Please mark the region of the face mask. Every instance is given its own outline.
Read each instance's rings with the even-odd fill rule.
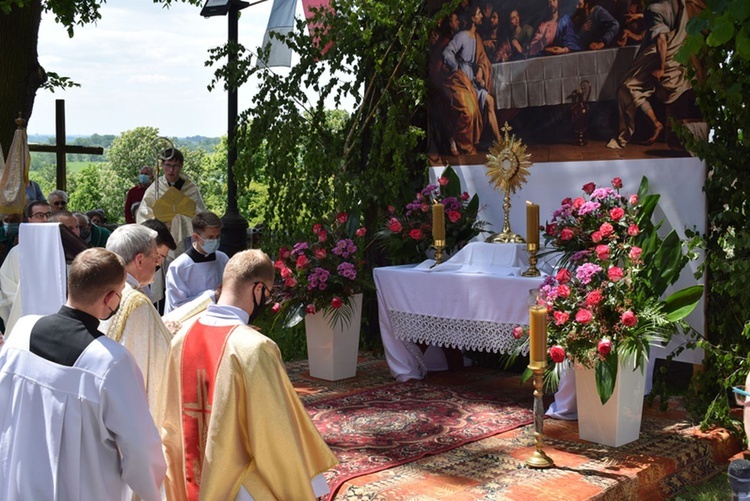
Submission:
[[[80,236],[81,239],[86,240],[91,234],[90,230],[88,229],[79,228]]]
[[[253,302],[254,308],[248,319],[248,325],[251,325],[254,320],[261,314],[263,310],[265,305],[265,301],[264,292],[262,292],[263,301],[260,304],[256,302],[255,294],[253,292]]]
[[[121,300],[118,304],[118,305],[114,310],[110,308],[110,314],[102,320],[106,320],[105,321],[110,319],[119,311],[121,303]]]
[[[3,222],[3,227],[6,234],[7,234],[10,226],[10,223]]]
[[[144,184],[144,185],[149,183],[150,181],[150,177],[147,175],[143,174],[139,174],[138,179],[139,179],[139,183]]]
[[[202,246],[203,249],[206,254],[211,254],[217,251],[219,247],[220,243],[219,239],[204,239]]]

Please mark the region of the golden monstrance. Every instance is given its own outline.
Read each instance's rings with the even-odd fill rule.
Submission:
[[[521,236],[511,231],[509,214],[511,206],[510,194],[513,193],[525,183],[531,166],[530,154],[526,152],[526,145],[514,135],[509,134],[511,128],[507,122],[501,127],[505,137],[500,141],[495,141],[489,151],[486,162],[487,174],[493,187],[504,191],[504,223],[502,232],[491,235],[485,241],[496,243],[524,243],[525,241]]]

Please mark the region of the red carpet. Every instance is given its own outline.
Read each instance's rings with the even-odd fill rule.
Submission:
[[[333,495],[343,483],[352,478],[390,468],[430,455],[442,453],[459,446],[531,423],[534,418],[527,402],[519,404],[506,394],[474,390],[471,384],[459,386],[414,381],[406,383],[398,383],[306,404],[306,408],[318,429],[341,463],[326,475]]]

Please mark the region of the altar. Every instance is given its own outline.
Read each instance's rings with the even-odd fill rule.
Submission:
[[[528,324],[528,304],[529,290],[539,288],[543,282],[543,277],[524,277],[520,275],[528,268],[528,254],[524,244],[493,244],[474,241],[446,262],[434,266],[434,260],[428,260],[420,264],[377,268],[373,270],[377,293],[381,335],[387,361],[392,374],[399,381],[423,378],[428,370],[446,369],[439,350],[428,350],[423,354],[417,343],[422,343],[437,347],[448,347],[508,354],[521,342],[512,336],[513,327]]]

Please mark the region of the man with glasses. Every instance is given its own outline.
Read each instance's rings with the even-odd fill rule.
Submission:
[[[53,212],[55,212],[63,210],[67,210],[68,196],[66,192],[61,190],[55,190],[50,192],[48,196],[48,200]]]
[[[167,224],[178,247],[172,256],[175,257],[185,251],[190,244],[189,239],[193,231],[191,225],[191,218],[198,212],[207,210],[198,188],[186,175],[182,174],[184,159],[182,152],[175,148],[171,148],[164,151],[162,155],[161,169],[164,174],[156,179],[147,189],[136,213],[136,220],[139,224],[146,220],[156,218]]]
[[[156,268],[160,260],[157,250],[157,232],[142,225],[128,224],[115,229],[108,240],[106,248],[121,257],[125,263],[126,284],[122,292],[121,308],[109,319],[101,324],[100,328],[110,338],[123,344],[134,357],[144,376],[149,405],[155,423],[159,423],[164,401],[163,388],[163,372],[167,359],[172,334],[166,326],[147,295],[140,290],[152,282]]]
[[[252,249],[237,253],[229,261],[224,272],[222,290],[216,304],[209,305],[205,313],[175,336],[171,347],[166,379],[167,405],[162,427],[162,435],[168,466],[165,488],[167,499],[315,499],[330,492],[323,473],[337,463],[335,458],[308,416],[287,376],[278,345],[248,325],[261,313],[269,298],[274,279],[273,263],[263,251]]]
[[[0,420],[4,425],[0,440],[3,459],[0,463],[0,499],[122,499],[128,488],[143,500],[159,500],[166,467],[159,434],[149,415],[142,376],[133,358],[126,349],[102,335],[97,329],[100,319],[107,318],[120,308],[120,295],[125,279],[123,263],[116,255],[101,248],[85,250],[74,259],[69,273],[67,302],[55,314],[42,317],[36,315],[23,317],[0,353],[0,395],[13,397],[13,405],[0,405]]]
[[[192,239],[194,243],[187,251],[176,258],[169,266],[166,277],[166,293],[165,314],[180,306],[193,300],[207,291],[213,291],[212,300],[216,297],[221,286],[224,269],[229,258],[226,254],[218,250],[221,235],[222,223],[217,215],[207,211],[197,213],[191,222],[193,229]]]

